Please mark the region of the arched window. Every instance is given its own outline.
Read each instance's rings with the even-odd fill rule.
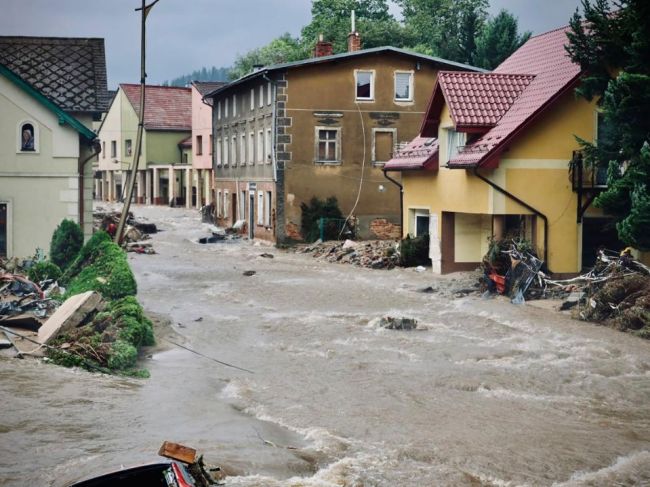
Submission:
[[[20,151],[27,152],[32,152],[36,150],[36,135],[34,125],[31,123],[21,123],[19,134],[20,134]]]

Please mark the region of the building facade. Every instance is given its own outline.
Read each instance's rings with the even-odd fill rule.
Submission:
[[[145,111],[141,153],[136,176],[134,195],[136,203],[181,206],[190,206],[192,202],[192,171],[191,150],[188,151],[187,141],[191,136],[192,109],[191,104],[191,90],[187,88],[157,86],[147,85],[145,93]],[[126,196],[126,188],[134,159],[140,106],[140,85],[130,84],[121,84],[99,129],[99,138],[103,150],[97,166],[95,189],[96,198],[105,201],[120,201]]]
[[[315,53],[320,56],[308,60],[263,68],[208,94],[213,101],[214,164],[217,222],[228,227],[241,220],[249,237],[278,242],[301,240],[301,204],[308,204],[313,197],[322,200],[335,196],[343,214],[353,216],[357,223],[357,233],[362,238],[393,238],[399,236],[399,192],[382,175],[383,164],[391,158],[394,147],[416,136],[439,69],[476,70],[471,67],[390,47],[361,50],[332,55],[327,43],[319,42]]]
[[[63,219],[70,219],[80,224],[87,239],[92,233],[92,164],[99,150],[93,125],[99,121],[106,108],[107,96],[104,39],[17,37],[0,37],[0,195],[0,257],[25,257],[34,255],[38,248],[47,254],[53,232]]]

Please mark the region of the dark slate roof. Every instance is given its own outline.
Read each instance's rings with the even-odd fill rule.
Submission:
[[[102,112],[107,109],[108,101],[104,40],[100,38],[67,38],[0,36],[0,62],[47,97],[62,109],[69,112]]]
[[[192,131],[191,88],[145,85],[145,106],[144,125],[147,130],[165,130]],[[136,113],[139,114],[140,106],[140,85],[132,84],[119,84],[120,88],[123,90]]]
[[[261,69],[248,74],[208,93],[203,97],[212,97],[217,94],[239,84],[254,78],[262,76],[269,72],[300,67],[302,66],[319,64],[355,58],[375,54],[379,54],[394,53],[437,64],[443,69],[454,70],[452,69],[480,72],[486,72],[486,70],[472,66],[432,56],[421,54],[416,52],[390,46],[377,47],[350,52],[346,52],[327,56],[314,57],[298,61],[279,64],[264,67]]]
[[[227,82],[215,81],[209,81],[205,82],[201,81],[193,81],[192,84],[203,97],[208,93],[209,93],[227,84]]]

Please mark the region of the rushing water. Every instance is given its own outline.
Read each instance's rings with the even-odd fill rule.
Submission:
[[[158,255],[129,255],[139,284],[139,297],[147,310],[170,318],[175,334],[165,336],[205,355],[251,370],[253,374],[226,367],[160,340],[170,349],[156,352],[142,364],[152,372],[149,381],[109,377],[27,361],[0,360],[0,390],[3,400],[0,422],[0,486],[61,485],[78,478],[150,460],[166,438],[201,449],[209,462],[221,464],[233,474],[226,484],[241,486],[317,486],[554,485],[571,486],[650,485],[650,342],[536,308],[471,297],[453,300],[417,291],[437,280],[430,274],[408,270],[376,271],[319,262],[308,256],[289,254],[247,243],[200,245],[192,242],[202,231],[195,213],[165,208],[138,207],[135,212],[158,220],[164,231],[153,238]],[[414,317],[420,322],[416,331],[387,331],[376,324],[383,315]],[[262,252],[273,252],[275,259],[260,258]],[[243,276],[245,270],[256,270],[255,276]]]

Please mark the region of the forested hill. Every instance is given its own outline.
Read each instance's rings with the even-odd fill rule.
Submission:
[[[169,81],[163,82],[163,86],[188,86],[193,81],[229,81],[229,76],[230,68],[222,67],[218,68],[216,67],[206,68],[205,66],[200,69],[194,71],[190,74],[180,76]]]

